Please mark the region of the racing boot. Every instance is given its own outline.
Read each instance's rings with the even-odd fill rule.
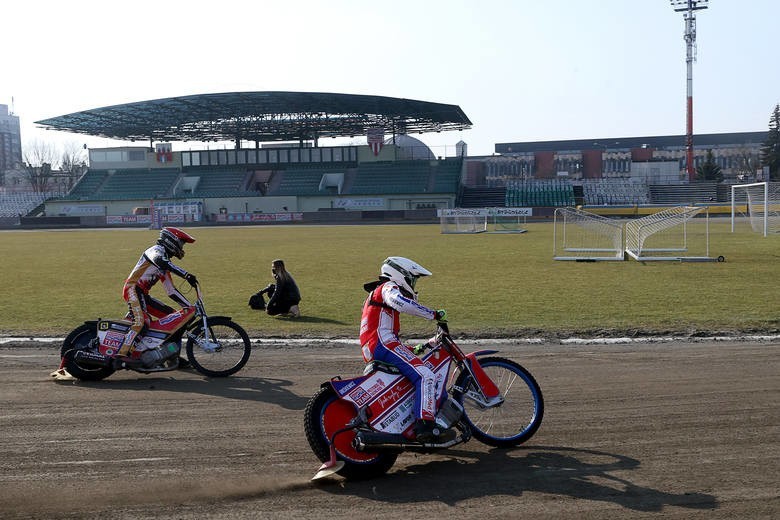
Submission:
[[[134,349],[134,342],[132,343],[124,343],[118,352],[114,356],[112,363],[113,369],[130,368],[138,368],[143,366],[143,362],[139,359],[132,358],[131,355]]]
[[[454,439],[456,435],[452,429],[445,429],[439,426],[435,421],[429,420],[418,419],[415,424],[414,429],[417,441],[424,444],[435,444],[447,442]]]

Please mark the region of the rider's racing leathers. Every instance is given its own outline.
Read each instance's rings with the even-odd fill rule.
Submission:
[[[383,283],[370,292],[363,306],[360,329],[360,342],[364,359],[367,363],[376,360],[394,365],[414,384],[416,399],[414,409],[415,418],[432,421],[435,416],[436,401],[435,388],[435,374],[399,339],[400,317],[401,312],[431,320],[435,318],[435,311],[420,304],[413,299],[405,296],[395,283],[389,281]]]
[[[171,277],[171,272],[183,278],[188,275],[187,271],[175,265],[171,262],[165,249],[162,245],[156,244],[145,250],[125,282],[123,289],[123,299],[127,302],[132,323],[125,337],[124,342],[118,354],[125,356],[132,352],[134,342],[152,316],[159,318],[171,313],[174,309],[148,294],[152,286],[161,280],[169,297],[183,307],[192,305],[175,287]]]

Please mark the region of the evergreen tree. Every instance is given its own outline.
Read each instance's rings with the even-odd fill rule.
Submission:
[[[716,163],[711,149],[707,151],[705,162],[696,168],[697,179],[709,181],[721,181],[723,176],[722,174],[721,167]]]
[[[762,165],[769,167],[770,176],[770,180],[780,180],[780,104],[776,104],[770,118],[768,136],[761,149]]]

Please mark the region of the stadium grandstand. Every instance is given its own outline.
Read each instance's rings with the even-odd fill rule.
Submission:
[[[459,106],[380,96],[294,92],[241,92],[176,97],[104,107],[38,121],[46,129],[149,144],[89,149],[89,167],[69,192],[30,196],[26,202],[0,197],[3,223],[15,218],[23,225],[151,225],[156,215],[163,222],[227,222],[231,223],[392,221],[434,222],[438,210],[456,208],[533,208],[535,218],[550,218],[557,207],[584,206],[591,209],[698,203],[727,203],[730,184],[762,180],[755,167],[766,132],[696,135],[696,165],[710,152],[721,169],[723,182],[689,182],[685,173],[685,136],[619,138],[496,144],[493,156],[468,156],[466,143],[457,142],[454,155],[437,156],[423,142],[410,135],[470,129],[471,122]],[[365,144],[325,145],[325,138],[365,138]],[[197,143],[207,148],[174,150],[173,143]]]
[[[458,202],[463,207],[527,206],[541,207],[543,211],[534,211],[536,216],[551,215],[551,208],[574,205],[587,207],[598,214],[605,207],[606,213],[614,215],[616,207],[623,207],[626,216],[634,215],[638,206],[660,206],[680,204],[702,204],[728,206],[730,185],[768,179],[768,172],[761,168],[760,149],[767,136],[767,132],[745,132],[741,133],[705,134],[695,136],[694,159],[696,169],[703,167],[709,155],[720,172],[721,180],[697,180],[691,183],[686,174],[685,136],[655,136],[510,143],[497,143],[492,157],[465,158],[465,177]]]
[[[147,224],[158,211],[164,221],[250,222],[347,220],[358,219],[366,212],[381,213],[384,219],[414,220],[435,218],[435,209],[455,206],[463,172],[463,155],[439,157],[412,135],[470,129],[471,122],[459,106],[389,97],[341,94],[293,92],[242,92],[176,97],[98,108],[36,122],[44,128],[127,141],[147,141],[149,146],[127,146],[89,150],[89,168],[67,194],[46,199],[45,210],[49,222],[56,218],[113,224]],[[326,145],[326,138],[362,138],[366,144]],[[206,149],[173,151],[173,142],[206,144]]]

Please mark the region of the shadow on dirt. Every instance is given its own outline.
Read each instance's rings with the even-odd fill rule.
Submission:
[[[229,399],[248,400],[273,404],[289,410],[303,410],[309,397],[301,397],[289,390],[293,382],[282,379],[232,376],[227,378],[179,379],[171,377],[156,377],[133,380],[110,380],[98,382],[77,382],[77,386],[96,390],[141,391],[165,391],[207,395]],[[74,382],[66,382],[71,386]]]
[[[322,489],[335,494],[349,494],[380,502],[399,503],[440,501],[452,506],[459,502],[482,497],[508,495],[520,497],[525,491],[614,503],[633,511],[654,512],[662,511],[667,505],[699,510],[712,510],[718,507],[717,499],[712,495],[693,491],[677,494],[634,484],[624,474],[641,466],[638,460],[624,456],[599,451],[560,447],[529,446],[515,450],[494,449],[486,453],[472,453],[465,451],[447,451],[453,458],[412,465],[381,478],[360,482],[347,482],[339,486],[327,486]]]

